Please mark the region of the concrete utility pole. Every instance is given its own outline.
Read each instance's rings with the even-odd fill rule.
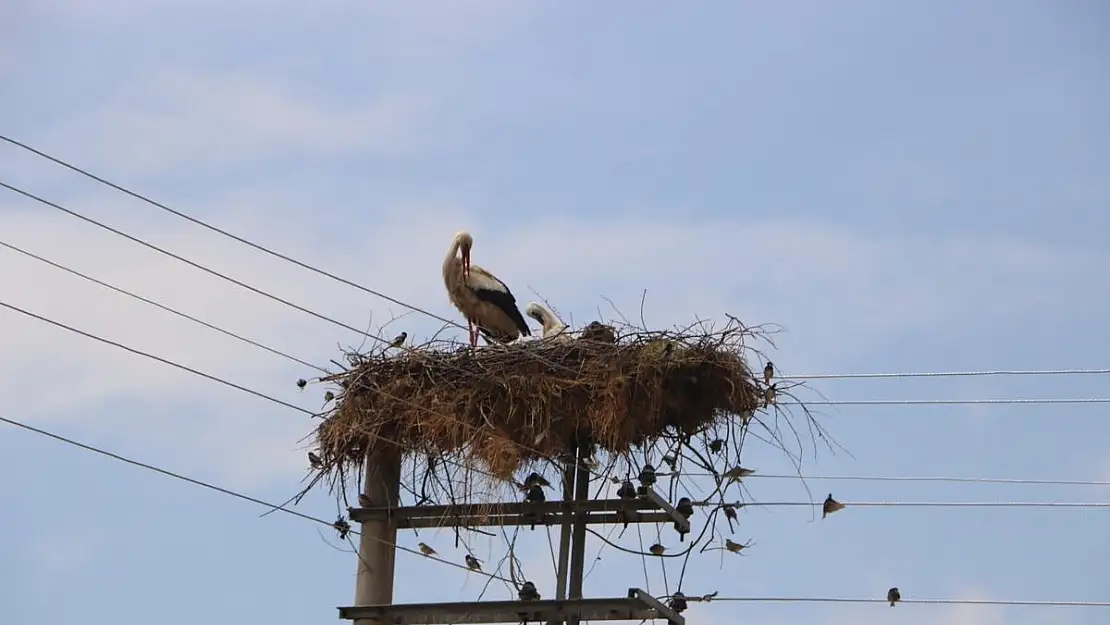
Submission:
[[[351,520],[362,524],[354,607],[339,607],[340,618],[356,621],[355,625],[458,625],[474,623],[536,623],[578,625],[580,621],[665,620],[671,625],[685,625],[685,618],[640,589],[630,588],[626,597],[585,599],[582,595],[587,526],[597,524],[674,522],[681,533],[690,533],[690,521],[646,485],[640,487],[635,498],[589,500],[590,472],[577,451],[568,455],[563,478],[563,500],[540,503],[465,504],[442,506],[398,506],[401,458],[399,450],[391,446],[367,456],[364,493],[373,506],[348,509]],[[537,514],[543,523],[561,525],[558,572],[554,599],[533,601],[496,601],[402,604],[392,604],[396,530],[438,527],[476,527],[531,525]]]

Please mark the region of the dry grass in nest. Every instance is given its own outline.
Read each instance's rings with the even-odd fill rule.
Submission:
[[[316,431],[325,475],[360,465],[367,452],[379,445],[398,444],[407,455],[432,459],[451,457],[476,470],[510,481],[518,469],[540,459],[562,457],[579,445],[588,447],[592,455],[601,450],[617,456],[652,446],[664,436],[684,439],[737,422],[763,406],[762,381],[756,379],[745,360],[745,341],[758,333],[733,319],[721,331],[699,326],[682,330],[658,332],[592,323],[578,337],[563,341],[539,340],[477,348],[454,345],[445,349],[432,343],[408,351],[392,350],[367,355],[348,354],[354,368],[325,380],[339,385],[335,407]]]

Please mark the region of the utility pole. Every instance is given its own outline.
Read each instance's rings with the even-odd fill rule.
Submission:
[[[536,623],[577,625],[582,621],[626,621],[667,620],[669,625],[685,625],[685,618],[641,589],[630,588],[625,598],[585,598],[582,592],[586,545],[586,529],[589,525],[669,522],[682,534],[690,533],[690,521],[643,482],[634,496],[602,500],[589,500],[590,473],[578,448],[567,455],[563,478],[563,500],[557,501],[399,507],[400,451],[390,446],[367,456],[364,492],[372,506],[348,509],[351,520],[362,524],[354,607],[339,607],[340,618],[354,621],[356,625],[458,625],[476,623]],[[558,571],[554,599],[531,601],[491,601],[403,604],[392,604],[396,536],[398,530],[440,527],[482,527],[532,525],[538,518],[541,523],[561,525]]]

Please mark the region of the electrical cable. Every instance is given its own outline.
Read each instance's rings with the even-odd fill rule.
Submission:
[[[939,599],[902,599],[897,603],[936,605],[979,605],[1041,607],[1110,607],[1110,602],[1099,601],[1009,600]],[[889,604],[886,599],[861,598],[821,597],[715,597],[706,603],[723,602],[782,602],[797,603],[802,602],[825,603],[866,603]],[[687,601],[696,602],[699,597],[686,597]]]
[[[46,437],[144,469],[246,501],[334,528],[334,523],[309,515],[282,507],[236,491],[136,460],[42,429],[30,425],[1,415],[0,421]],[[464,565],[432,556],[428,556],[416,550],[375,537],[369,536],[374,541],[402,551],[426,558],[464,570],[476,573],[502,581],[508,580],[483,571],[472,571]],[[357,535],[362,533],[352,529],[350,533]]]
[[[909,476],[870,476],[771,474],[756,473],[742,478],[746,481],[754,479],[790,479],[836,481],[881,481],[904,482],[937,482],[1036,485],[1096,486],[1110,486],[1110,480],[1061,480],[1039,479],[1000,478]],[[685,477],[714,477],[713,473],[681,473]],[[660,477],[673,475],[669,473],[660,473]]]
[[[221,333],[278,356],[329,375],[332,373],[323,368],[222,328],[152,300],[98,279],[8,243],[0,241],[1,246],[106,288],[158,308],[202,326]]]

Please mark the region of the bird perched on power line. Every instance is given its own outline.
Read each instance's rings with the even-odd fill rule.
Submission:
[[[748,544],[744,544],[738,543],[726,538],[725,544],[725,548],[729,551],[733,553],[738,553],[749,546]]]
[[[657,542],[649,547],[649,552],[653,555],[658,556],[662,556],[665,552],[666,548],[662,545]]]
[[[533,486],[546,487],[550,487],[549,481],[542,475],[536,472],[532,472],[525,478],[520,487],[521,491],[529,491]]]
[[[896,603],[901,600],[901,595],[899,590],[897,587],[893,587],[888,590],[887,596],[887,600],[891,607],[895,607]]]
[[[518,591],[518,596],[521,601],[540,601],[541,596],[533,582],[525,580]]]
[[[425,543],[419,541],[418,546],[421,553],[426,556],[434,556],[438,553],[431,547]]]
[[[323,467],[323,462],[319,456],[315,452],[309,451],[307,455],[311,467],[315,469],[319,469]]]
[[[465,554],[465,560],[466,566],[473,571],[481,571],[481,561],[476,558],[470,554]]]
[[[400,347],[404,344],[407,339],[407,332],[403,331],[390,342],[389,348],[396,348]]]
[[[736,507],[730,504],[727,504],[722,507],[722,510],[728,520],[733,521],[737,520],[737,511]]]
[[[351,530],[351,527],[348,521],[341,516],[340,515],[332,525],[338,532],[340,539],[346,539],[348,534]]]
[[[303,390],[306,388],[308,381],[302,378],[297,380],[296,385],[297,385],[299,389]]]
[[[747,468],[737,465],[724,473],[722,476],[731,480],[739,481],[744,478],[755,474],[755,470]]]
[[[823,519],[830,514],[844,509],[845,505],[834,499],[830,492],[823,504],[823,512],[822,519]]]
[[[777,383],[773,383],[765,389],[764,394],[764,407],[767,407],[769,405],[775,404],[777,400]]]
[[[774,376],[774,367],[772,362],[768,361],[763,371],[765,385],[770,385],[772,380]]]

